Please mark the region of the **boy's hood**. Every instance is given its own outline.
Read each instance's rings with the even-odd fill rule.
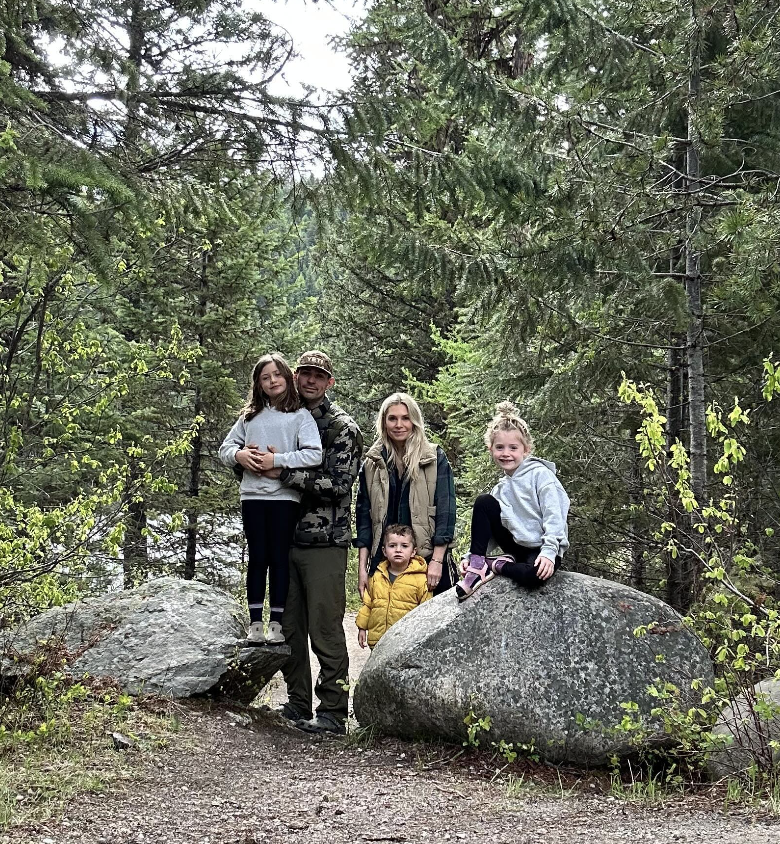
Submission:
[[[409,567],[402,573],[403,575],[421,572],[427,572],[427,563],[421,556],[417,555],[410,560]],[[386,576],[388,575],[389,565],[388,561],[385,558],[379,565],[377,570],[381,571]]]

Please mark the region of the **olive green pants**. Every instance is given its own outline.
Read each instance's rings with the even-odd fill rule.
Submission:
[[[309,646],[319,661],[320,669],[314,690],[320,702],[317,712],[332,714],[340,719],[346,719],[348,712],[348,691],[338,682],[349,683],[349,663],[343,623],[346,605],[345,582],[348,549],[337,547],[310,548],[292,547],[290,553],[290,584],[282,623],[286,642],[291,649],[291,655],[282,669],[287,688],[289,703],[306,717],[311,717],[312,705],[312,685]]]

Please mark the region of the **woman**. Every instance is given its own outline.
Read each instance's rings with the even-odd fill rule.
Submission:
[[[436,595],[452,587],[456,579],[449,546],[454,537],[456,508],[452,470],[442,449],[430,443],[425,434],[422,413],[416,401],[406,393],[394,393],[384,400],[376,420],[377,439],[368,451],[360,474],[356,513],[357,536],[356,543],[359,550],[358,586],[361,597],[371,575],[382,558],[381,540],[385,526],[389,524],[410,525],[416,533],[418,552],[428,562],[428,586]]]

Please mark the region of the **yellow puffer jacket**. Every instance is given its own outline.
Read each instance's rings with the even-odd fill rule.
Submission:
[[[363,604],[356,619],[357,628],[368,630],[368,645],[372,649],[388,629],[414,608],[433,597],[427,586],[427,564],[421,556],[414,556],[408,567],[391,585],[388,573],[389,564],[386,559],[381,562],[372,576],[363,595]]]

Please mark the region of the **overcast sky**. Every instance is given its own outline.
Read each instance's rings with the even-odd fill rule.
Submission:
[[[345,55],[335,52],[328,40],[335,35],[343,35],[349,30],[350,22],[362,18],[367,0],[320,0],[316,3],[311,0],[245,0],[245,6],[259,9],[265,17],[287,30],[293,39],[297,56],[286,66],[283,80],[275,81],[271,91],[278,95],[298,95],[302,93],[301,83],[329,90],[347,89],[350,83],[349,66]]]

